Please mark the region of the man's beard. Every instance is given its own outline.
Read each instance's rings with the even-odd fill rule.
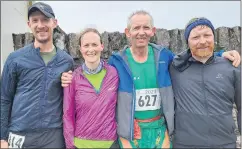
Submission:
[[[210,55],[214,52],[213,51],[209,49],[210,50],[196,50],[198,51],[194,52],[194,56],[195,55],[199,57],[205,57]]]
[[[208,49],[204,50],[203,49],[199,49],[193,50],[191,48],[191,51],[194,55],[198,57],[203,57],[201,58],[206,57],[212,55],[214,48],[214,46],[209,46]]]

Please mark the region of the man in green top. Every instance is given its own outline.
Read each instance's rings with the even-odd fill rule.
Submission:
[[[145,91],[142,89],[146,89],[149,88],[152,90],[154,89],[152,88],[157,88],[156,72],[154,57],[154,53],[151,46],[148,46],[148,57],[146,62],[140,63],[134,60],[130,48],[128,48],[126,54],[128,58],[128,62],[130,66],[131,70],[134,80],[135,88],[139,90],[138,91],[137,93],[141,94]],[[155,105],[156,104],[160,105],[160,103],[154,101],[154,102],[150,104],[153,106],[149,106],[147,110],[143,110],[145,109],[144,102],[143,103],[141,102],[137,104],[136,103],[136,108],[135,117],[140,119],[144,119],[151,118],[158,116],[160,113],[160,108]],[[148,74],[146,73],[147,71],[148,73]]]
[[[132,74],[136,97],[135,95],[135,99],[134,126],[134,140],[128,140],[120,136],[119,141],[121,148],[161,148],[163,147],[168,148],[172,148],[169,138],[163,115],[161,103],[161,98],[157,81],[157,73],[156,62],[155,58],[156,50],[153,46],[147,44],[152,36],[154,36],[155,30],[153,26],[153,22],[152,18],[150,14],[144,11],[138,11],[132,14],[129,18],[127,27],[125,30],[126,35],[131,43],[131,47],[124,49],[128,64]]]
[[[164,142],[165,137],[166,127],[164,124],[164,118],[158,119],[162,115],[160,95],[157,83],[155,61],[154,51],[152,46],[148,46],[148,55],[146,60],[141,60],[135,59],[134,53],[135,51],[130,48],[127,48],[126,53],[127,58],[129,66],[130,66],[133,78],[136,91],[136,98],[135,111],[134,115],[135,117],[135,121],[136,129],[138,126],[141,131],[142,137],[137,137],[140,139],[134,139],[134,141],[130,141],[130,145],[134,148],[148,148],[152,147],[161,148],[163,142],[168,144],[166,147],[170,148],[169,142]],[[122,138],[120,140],[121,147],[126,148],[125,144],[122,143]],[[143,122],[141,121],[150,119],[150,122]],[[153,93],[150,97],[147,92]],[[141,44],[143,39],[138,39]],[[146,103],[145,100],[150,100]],[[144,100],[140,99],[144,97]]]

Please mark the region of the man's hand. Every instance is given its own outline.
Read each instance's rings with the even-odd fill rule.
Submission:
[[[230,50],[232,51],[227,51],[222,54],[222,57],[226,58],[233,62],[233,66],[238,67],[241,62],[240,54],[235,50]]]
[[[1,149],[7,149],[8,147],[8,142],[4,140],[1,140]]]
[[[67,71],[69,72],[63,72],[61,78],[62,87],[68,87],[72,80],[72,71]]]

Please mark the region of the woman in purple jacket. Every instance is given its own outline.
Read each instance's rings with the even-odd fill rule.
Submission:
[[[71,83],[68,87],[64,88],[64,111],[63,119],[64,135],[67,148],[113,148],[118,147],[116,130],[116,122],[115,113],[117,97],[118,82],[119,80],[117,72],[115,68],[109,65],[100,58],[102,51],[104,47],[102,43],[100,34],[97,30],[92,28],[88,28],[81,33],[79,40],[80,50],[85,61],[82,65],[73,72],[73,78]]]

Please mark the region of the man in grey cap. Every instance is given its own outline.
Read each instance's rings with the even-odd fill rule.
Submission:
[[[5,63],[1,80],[1,148],[65,148],[62,126],[63,100],[63,90],[61,86],[60,74],[73,68],[73,59],[64,51],[53,45],[53,31],[57,24],[53,10],[50,6],[39,1],[31,6],[28,11],[28,25],[32,31],[34,36],[34,42],[10,54]]]
[[[218,57],[213,54],[215,48],[214,35],[215,30],[211,22],[205,18],[195,18],[190,20],[185,29],[185,38],[190,49],[175,57],[171,66],[170,69],[176,105],[175,110],[175,123],[174,144],[174,148],[235,148],[236,146],[235,124],[232,115],[233,104],[235,103],[238,111],[238,126],[240,131],[241,121],[241,90],[240,67],[233,67],[230,61],[221,57]]]

